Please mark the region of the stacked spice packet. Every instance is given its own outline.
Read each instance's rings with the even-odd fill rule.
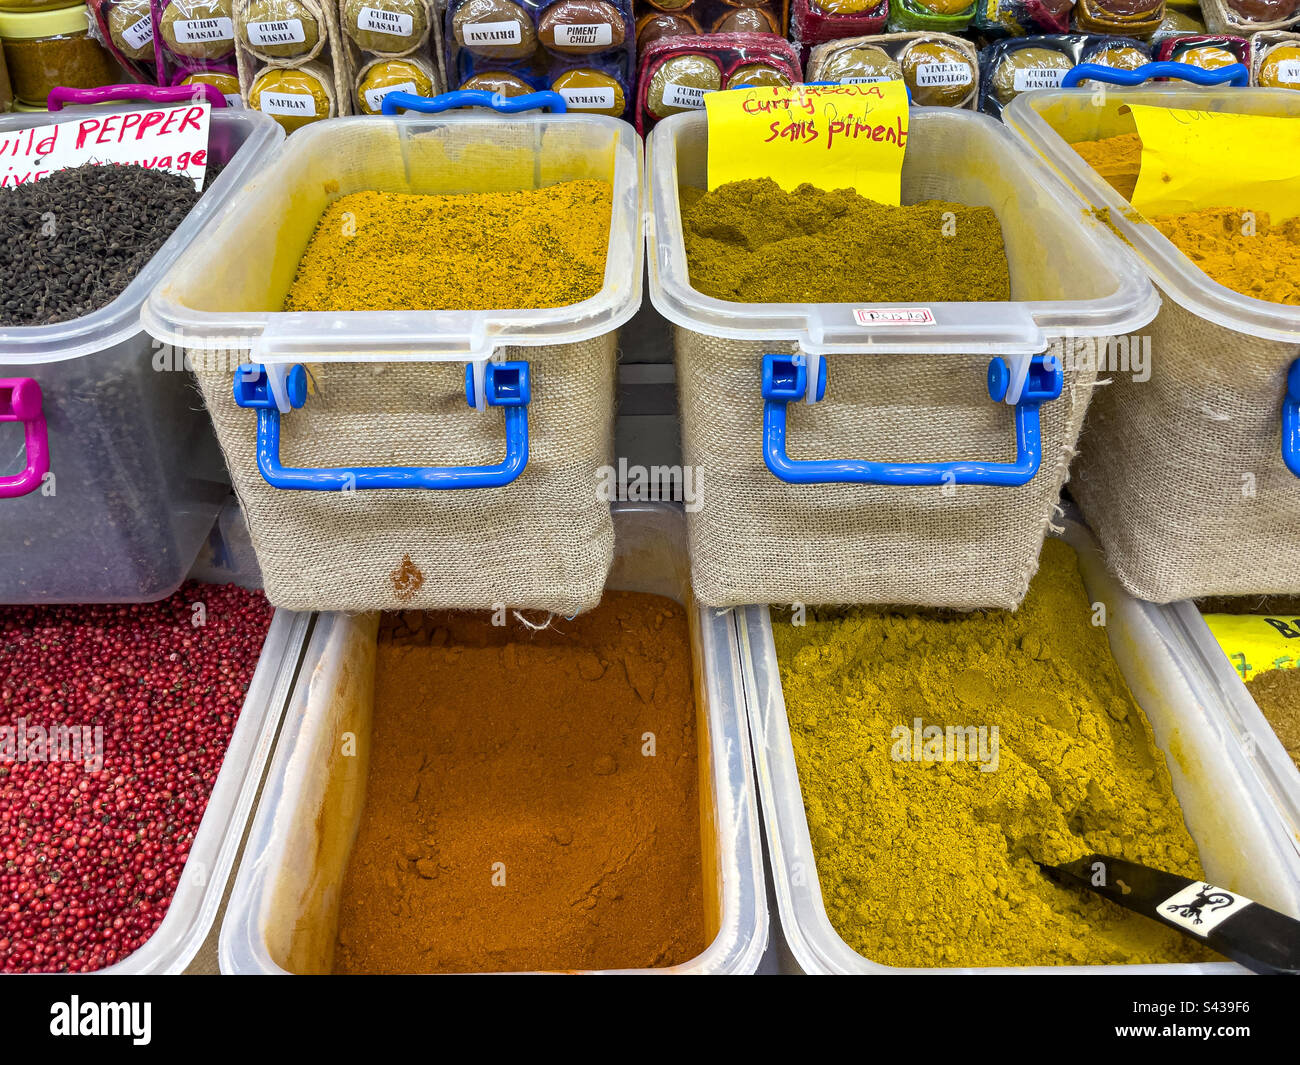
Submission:
[[[638,131],[644,134],[659,120],[673,114],[704,107],[704,97],[710,92],[743,86],[788,86],[802,80],[799,59],[792,46],[783,38],[770,34],[717,34],[697,36],[673,36],[653,42],[642,52],[638,73],[636,124]]]
[[[235,53],[234,0],[150,0],[153,33],[152,48],[154,62],[153,81],[160,85],[211,83],[229,97],[239,93]],[[145,28],[136,20],[131,26],[132,39],[142,40]],[[119,18],[127,22],[139,8],[129,8]],[[143,44],[138,48],[141,55],[146,50]]]
[[[449,81],[466,89],[479,89],[514,96],[549,87],[562,94],[571,111],[624,117],[632,102],[635,71],[635,37],[631,0],[449,0],[444,25]]]
[[[670,36],[698,35],[712,33],[773,33],[784,36],[788,27],[789,17],[788,0],[758,0],[754,3],[741,4],[732,0],[635,0],[637,46],[642,49],[655,40]]]
[[[985,47],[979,54],[981,83],[978,109],[999,118],[1005,106],[1020,93],[1034,89],[1058,88],[1066,73],[1076,65],[1087,63],[1132,70],[1152,61],[1151,45],[1137,39],[1084,34],[1060,34],[1001,39]]]
[[[807,81],[844,83],[902,80],[907,85],[912,103],[919,106],[953,106],[975,108],[977,99],[979,80],[978,52],[969,41],[944,33],[920,31],[860,37],[816,45],[811,51],[806,70]]]
[[[241,89],[249,106],[271,116],[289,132],[323,119],[350,113],[345,80],[337,66],[342,44],[336,15],[328,0],[232,0],[236,37],[236,67]]]
[[[343,45],[339,59],[352,111],[359,114],[380,114],[384,97],[393,92],[401,91],[427,97],[441,93],[446,89],[441,18],[433,0],[336,0]]]
[[[801,60],[807,60],[812,45],[858,36],[876,35],[885,31],[890,9],[890,0],[792,0],[791,13],[791,37],[799,51]]]

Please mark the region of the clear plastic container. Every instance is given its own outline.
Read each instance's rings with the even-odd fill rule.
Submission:
[[[1067,521],[1061,537],[1076,550],[1089,600],[1107,605],[1107,636],[1115,660],[1152,727],[1157,744],[1167,755],[1173,786],[1209,878],[1276,909],[1300,918],[1300,859],[1273,804],[1236,743],[1219,697],[1160,634],[1162,609],[1130,598],[1110,575],[1090,534],[1079,524]],[[857,953],[836,933],[827,916],[818,878],[785,709],[768,608],[752,606],[738,615],[741,657],[759,789],[782,928],[793,955],[804,970],[813,973],[991,972],[996,973],[1226,973],[1246,971],[1234,963],[1109,966],[1056,966],[974,969],[904,969],[877,964]]]
[[[1107,86],[1105,92],[1070,90],[1045,90],[1020,95],[1005,110],[1003,120],[1069,182],[1084,202],[1095,208],[1108,208],[1114,226],[1136,253],[1146,271],[1162,292],[1193,314],[1217,325],[1266,340],[1300,343],[1300,306],[1287,306],[1245,296],[1212,280],[1153,226],[1129,218],[1131,207],[1071,146],[1071,142],[1103,138],[1133,132],[1132,118],[1121,114],[1119,109],[1132,104],[1265,116],[1300,116],[1300,94],[1270,89],[1227,87],[1207,90],[1182,84],[1128,89]]]
[[[263,581],[248,527],[239,503],[232,495],[223,506],[206,544],[202,548],[189,575],[190,579],[217,584],[233,583],[247,589],[259,589],[263,587]]]
[[[361,815],[365,781],[346,758],[336,756],[338,730],[368,731],[376,633],[376,616],[321,615],[309,647],[230,898],[220,935],[219,958],[222,973],[328,972],[334,944],[339,890]],[[707,920],[715,934],[705,952],[674,968],[632,971],[662,973],[753,973],[766,946],[768,923],[763,866],[736,650],[736,635],[730,614],[695,608],[688,611],[695,660],[697,709],[700,719],[701,795]],[[618,545],[608,588],[655,593],[691,605],[683,514],[667,504],[617,504],[613,510]]]
[[[149,602],[169,595],[184,578],[230,489],[228,476],[181,352],[158,347],[140,327],[140,308],[148,291],[170,270],[177,256],[255,171],[284,134],[274,122],[254,113],[216,110],[211,117],[210,158],[227,166],[182,224],[124,291],[107,306],[74,320],[42,326],[0,326],[0,378],[37,380],[42,394],[41,414],[48,437],[51,479],[26,494],[0,500],[0,603]],[[22,424],[0,425],[0,475],[20,473],[27,465]],[[0,134],[45,124],[58,117],[44,113],[0,116]],[[99,111],[131,109],[115,105]]]
[[[640,145],[632,127],[617,119],[583,115],[486,115],[468,112],[429,116],[410,114],[392,118],[361,116],[318,122],[297,132],[272,159],[265,173],[229,202],[206,243],[183,254],[147,300],[142,319],[150,333],[164,342],[205,350],[254,349],[251,361],[482,361],[500,347],[570,344],[608,334],[632,317],[640,303],[643,247],[640,228]],[[598,294],[576,305],[545,309],[462,311],[283,312],[279,310],[323,210],[337,197],[360,191],[427,194],[456,194],[527,189],[580,178],[612,182],[613,208],[604,286]]]
[[[1193,601],[1183,601],[1168,608],[1163,615],[1169,629],[1167,639],[1188,657],[1190,668],[1200,671],[1200,681],[1208,691],[1212,691],[1224,708],[1233,735],[1276,805],[1289,829],[1292,843],[1300,850],[1300,772],[1215,638]]]
[[[184,868],[163,921],[142,947],[102,972],[113,974],[177,974],[187,967],[206,940],[220,905],[283,713],[307,639],[312,615],[276,610],[239,717]]]
[[[648,139],[650,294],[655,307],[672,322],[705,335],[737,340],[796,341],[807,354],[851,352],[1034,354],[1046,350],[1052,337],[1113,337],[1149,323],[1159,307],[1156,293],[1134,263],[1116,256],[1100,224],[1083,216],[1067,190],[1010,132],[988,116],[953,108],[912,108],[902,179],[903,203],[935,199],[994,208],[1002,227],[1011,271],[1011,302],[938,302],[926,304],[739,304],[704,296],[690,286],[681,222],[679,185],[706,188],[707,122],[703,112],[676,115],[658,124]],[[929,308],[935,324],[864,327],[855,319],[855,311],[895,310]]]

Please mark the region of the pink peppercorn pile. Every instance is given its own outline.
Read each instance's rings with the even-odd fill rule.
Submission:
[[[0,725],[50,728],[55,725],[102,727],[103,767],[89,772],[84,761],[17,761],[0,739],[0,972],[87,972],[113,965],[146,943],[165,916],[213,787],[274,613],[261,592],[190,582],[165,602],[131,606],[0,607]]]

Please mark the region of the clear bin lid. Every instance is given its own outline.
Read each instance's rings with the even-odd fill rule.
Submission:
[[[1243,295],[1214,281],[1152,225],[1126,217],[1132,205],[1100,177],[1072,147],[1070,143],[1136,132],[1132,118],[1119,112],[1126,103],[1229,113],[1300,118],[1300,94],[1291,90],[1229,87],[1204,89],[1178,85],[1127,88],[1045,90],[1019,95],[1004,111],[1004,121],[1050,163],[1092,208],[1109,208],[1111,220],[1133,250],[1123,249],[1126,258],[1138,261],[1162,292],[1184,308],[1209,322],[1264,339],[1294,342],[1300,340],[1300,307],[1273,303]]]
[[[272,119],[252,110],[219,108],[212,111],[209,141],[209,156],[227,165],[176,230],[131,282],[112,302],[79,318],[44,326],[0,326],[0,364],[32,364],[58,361],[98,353],[141,333],[140,311],[146,297],[177,258],[234,193],[261,164],[267,153],[284,139],[284,130]],[[0,115],[0,135],[84,116],[85,108],[68,108],[56,115],[48,112]],[[96,106],[95,113],[139,110],[139,103]]]
[[[326,120],[301,129],[281,147],[264,172],[230,201],[200,247],[190,247],[148,299],[143,316],[146,329],[158,339],[192,349],[252,353],[253,361],[480,361],[500,347],[556,345],[585,341],[612,331],[631,318],[640,304],[644,250],[640,209],[641,142],[629,124],[603,116],[535,114],[513,116],[465,112],[439,115],[359,116]],[[614,187],[604,286],[597,295],[571,306],[537,309],[316,312],[286,312],[279,310],[324,209],[339,196],[361,191],[425,194],[456,194],[542,188],[565,180],[602,179]]]
[[[1083,213],[1065,185],[1004,127],[989,117],[962,108],[913,108],[902,178],[904,204],[935,199],[995,209],[1002,226],[1010,269],[1013,299],[1006,302],[944,302],[901,304],[742,304],[709,297],[690,286],[683,236],[678,187],[707,187],[707,118],[701,111],[677,115],[660,122],[648,138],[650,279],[651,302],[668,319],[691,330],[726,339],[797,342],[807,353],[849,352],[1026,354],[1045,351],[1052,338],[1113,336],[1141,328],[1157,314],[1158,296],[1133,258],[1117,254],[1118,241],[1101,223]],[[926,324],[863,325],[860,319],[900,310],[929,311]]]

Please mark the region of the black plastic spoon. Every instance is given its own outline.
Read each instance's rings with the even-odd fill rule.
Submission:
[[[1059,866],[1037,863],[1049,876],[1065,885],[1086,888],[1134,911],[1157,920],[1206,945],[1257,973],[1300,975],[1300,922],[1243,896],[1226,889],[1106,855],[1093,854],[1077,861]]]

